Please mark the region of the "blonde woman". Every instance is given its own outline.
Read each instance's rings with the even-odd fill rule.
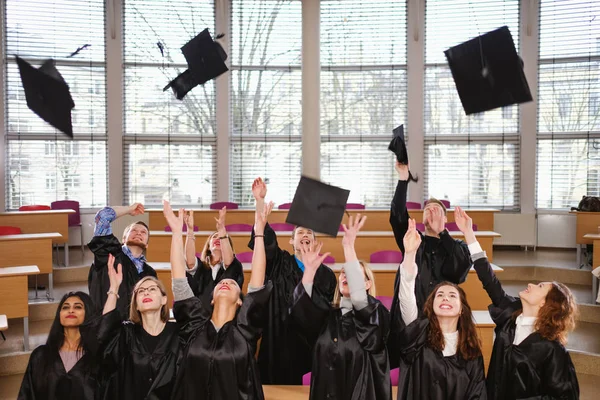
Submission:
[[[327,254],[319,256],[321,244],[316,246],[304,245],[301,249],[305,268],[302,280],[294,291],[291,315],[309,341],[315,343],[311,378],[310,399],[323,399],[327,398],[380,400],[391,399],[391,386],[388,356],[385,344],[389,328],[389,312],[375,297],[375,284],[371,270],[358,261],[354,247],[355,237],[367,218],[358,214],[355,219],[350,216],[349,227],[344,226],[345,234],[342,241],[346,263],[339,276],[333,305],[324,303],[319,296],[313,296],[313,283],[316,272]]]

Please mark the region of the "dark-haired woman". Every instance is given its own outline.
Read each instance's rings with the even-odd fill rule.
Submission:
[[[400,268],[401,278],[398,293],[401,314],[405,327],[398,333],[400,354],[400,378],[398,388],[398,399],[471,400],[486,398],[484,367],[480,344],[465,293],[458,285],[448,282],[439,283],[427,298],[425,303],[422,317],[418,317],[417,301],[414,290],[415,281],[418,271],[415,261],[415,256],[422,240],[416,229],[415,221],[411,219],[404,238],[405,256]]]
[[[243,287],[244,280],[243,267],[239,260],[235,258],[232,241],[225,228],[226,206],[219,211],[219,218],[215,218],[217,231],[208,237],[202,249],[200,257],[196,257],[196,251],[194,231],[194,215],[192,210],[188,211],[184,217],[187,228],[187,236],[185,248],[188,282],[195,296],[200,297],[207,305],[212,299],[212,293],[217,283],[223,279],[232,279],[236,281],[239,287]]]
[[[99,362],[101,362],[105,385],[103,398],[107,400],[123,399],[140,400],[144,399],[163,400],[169,399],[173,388],[179,345],[178,329],[177,324],[168,321],[169,315],[166,290],[162,282],[154,277],[147,276],[138,281],[134,288],[131,300],[129,321],[122,321],[120,313],[116,310],[119,288],[123,279],[122,266],[114,267],[115,258],[109,254],[108,265],[110,288],[97,334],[99,345]]]
[[[74,399],[91,400],[98,398],[98,390],[97,369],[95,360],[96,344],[95,334],[91,326],[96,317],[94,307],[88,294],[81,292],[70,292],[63,296],[58,306],[55,318],[51,327],[46,344],[38,347],[31,354],[18,396],[18,400],[61,400],[70,398]]]
[[[528,284],[526,289],[519,292],[519,298],[507,295],[495,275],[472,230],[472,219],[459,207],[455,208],[455,222],[465,234],[465,239],[469,246],[477,275],[492,301],[489,307],[490,314],[496,326],[494,345],[488,371],[487,384],[488,398],[493,400],[532,399],[579,399],[579,388],[576,372],[569,354],[565,347],[568,332],[572,330],[575,324],[576,306],[572,293],[564,284],[557,282],[542,282],[538,284]]]

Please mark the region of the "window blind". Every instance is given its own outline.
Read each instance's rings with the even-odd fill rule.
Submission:
[[[70,199],[79,201],[81,207],[97,207],[107,203],[106,115],[105,33],[104,0],[67,0],[56,3],[39,0],[5,0],[5,30],[2,34],[5,49],[6,77],[5,103],[6,109],[6,209],[16,209],[23,204],[48,204],[57,200]],[[15,60],[16,54],[38,68],[46,59],[53,58],[56,62],[56,67],[69,86],[76,107],[71,111],[74,136],[72,140],[41,119],[28,108],[21,80]],[[68,57],[85,44],[90,45],[74,56]]]
[[[207,27],[214,39],[219,32],[215,32],[215,10],[213,1],[202,1],[192,2],[181,0],[168,1],[136,0],[125,0],[123,5],[124,115],[124,190],[126,203],[137,201],[142,202],[147,206],[158,206],[165,198],[177,205],[207,206],[214,201],[216,194],[216,125],[215,84],[214,79],[191,90],[183,100],[177,100],[170,89],[163,93],[163,88],[180,73],[187,69],[187,64],[180,48]]]
[[[491,207],[503,209],[518,209],[520,205],[520,192],[519,167],[520,141],[518,121],[519,113],[518,106],[505,107],[470,116],[465,116],[444,52],[448,48],[505,25],[509,27],[518,52],[519,48],[519,0],[428,0],[426,4],[425,27],[425,51],[424,114],[425,148],[424,200],[430,197],[450,200],[451,204],[466,207]]]
[[[537,209],[566,209],[577,205],[583,195],[598,195],[600,188],[599,172],[600,164],[600,2],[575,0],[570,1],[540,0],[538,103],[537,166]]]
[[[407,103],[406,52],[407,48],[406,21],[406,2],[397,1],[326,0],[321,2],[321,139],[321,179],[325,182],[350,190],[349,202],[364,204],[369,207],[389,207],[397,179],[394,169],[394,156],[387,148],[394,127],[404,123],[407,138],[410,131],[406,121]]]
[[[269,198],[278,203],[291,202],[301,173],[301,134],[302,130],[301,79],[301,45],[302,23],[301,0],[231,0],[231,62],[232,66],[230,100],[230,200],[244,206],[251,206],[255,203],[251,193],[252,181],[260,175],[269,184]]]

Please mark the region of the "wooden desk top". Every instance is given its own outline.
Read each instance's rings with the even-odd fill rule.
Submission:
[[[0,316],[0,331],[3,331],[8,329],[8,327],[7,316],[3,314],[1,315]]]
[[[4,235],[0,236],[0,241],[17,241],[24,240],[47,239],[55,239],[62,238],[62,234],[55,232],[50,233],[38,233],[24,234],[8,235]]]
[[[0,267],[0,277],[16,276],[27,275],[33,275],[41,273],[38,266],[35,265],[31,266],[27,266],[5,267]]]
[[[600,233],[587,233],[589,234],[585,234],[583,237],[587,239],[598,240],[600,239]]]
[[[53,214],[70,214],[75,213],[75,210],[69,209],[61,209],[59,210],[46,210],[24,211],[18,211],[0,212],[0,216],[8,216],[29,215]]]
[[[393,231],[360,231],[357,236],[360,237],[393,237]],[[501,234],[491,231],[474,231],[476,237],[501,237]],[[150,231],[150,237],[155,236],[172,236],[172,232],[160,231],[152,230],[154,231]],[[251,232],[228,232],[229,235],[238,237],[240,236],[249,237],[251,236]],[[196,231],[194,236],[208,236],[214,233],[214,231]],[[281,231],[276,233],[278,237],[291,237],[292,232],[288,231]],[[449,231],[449,234],[453,237],[463,237],[464,235],[459,231]],[[344,232],[339,232],[337,237],[344,236]],[[317,238],[324,237],[330,237],[319,234],[317,234]],[[184,236],[187,233],[183,232]]]
[[[478,327],[495,327],[495,324],[492,319],[488,311],[486,310],[473,310],[472,312],[473,318]]]

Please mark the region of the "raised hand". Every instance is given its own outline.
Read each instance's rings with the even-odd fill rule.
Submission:
[[[173,233],[182,233],[183,221],[183,217],[185,213],[183,209],[180,209],[178,215],[175,214],[168,200],[163,200],[163,214],[169,225]]]
[[[184,215],[184,221],[187,227],[187,229],[188,233],[194,231],[194,211],[192,210],[188,210]]]
[[[255,179],[252,185],[252,192],[255,199],[256,200],[263,199],[266,197],[267,191],[267,187],[264,181],[260,177]]]
[[[356,238],[357,234],[364,225],[366,221],[367,217],[366,215],[357,214],[356,217],[350,216],[349,219],[348,226],[345,224],[342,225],[345,233],[342,242],[342,246],[352,246],[353,248]]]
[[[326,257],[331,254],[329,252],[321,255],[319,255],[322,248],[323,244],[322,242],[314,242],[312,245],[306,244],[301,245],[300,250],[302,257],[302,262],[305,268],[305,273],[308,271],[314,273],[324,261]]]
[[[402,181],[408,181],[410,176],[409,169],[409,165],[405,164],[400,164],[396,159],[395,164],[395,169],[397,172],[399,177],[398,179]]]
[[[108,271],[110,285],[109,287],[116,292],[120,286],[122,282],[123,278],[122,269],[122,265],[118,264],[116,271],[114,267],[115,257],[111,254],[109,254],[107,267]]]
[[[225,223],[226,213],[226,206],[223,207],[223,208],[219,210],[219,217],[215,218],[216,224],[216,229],[220,236],[222,237],[226,235]]]
[[[133,204],[129,206],[129,209],[128,214],[132,216],[135,216],[143,214],[145,211],[143,204],[139,203],[133,203]]]
[[[414,219],[409,219],[409,226],[407,231],[403,239],[405,254],[411,253],[412,254],[416,253],[421,243],[421,237],[416,228],[416,223]]]
[[[255,231],[255,234],[261,235],[264,234],[264,229],[266,225],[269,216],[274,206],[274,202],[270,202],[264,205],[264,209],[262,213],[256,212],[255,215],[255,223],[254,227]]]
[[[458,227],[465,237],[465,241],[469,244],[474,243],[476,240],[475,235],[473,229],[473,225],[472,218],[468,216],[468,214],[460,207],[456,205],[454,212],[454,216],[455,222]]]
[[[444,211],[439,207],[429,207],[426,212],[429,225],[430,229],[438,236],[445,228]]]

